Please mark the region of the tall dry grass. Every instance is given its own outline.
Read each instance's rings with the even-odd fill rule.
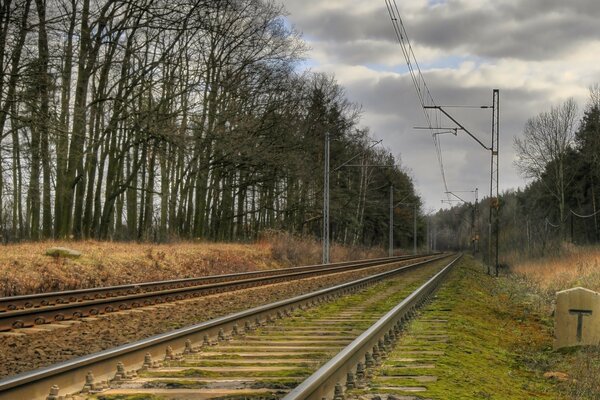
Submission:
[[[101,286],[236,272],[279,267],[281,265],[270,257],[270,249],[257,245],[202,243],[150,244],[87,241],[77,242],[51,242],[47,241],[0,246],[0,296]],[[44,255],[46,248],[60,246],[72,248],[81,252],[83,257],[77,259],[54,258]]]
[[[285,233],[271,233],[257,243],[245,244],[190,242],[163,244],[86,241],[71,242],[53,241],[0,245],[0,297],[24,294],[123,284],[220,274],[321,263],[321,244],[313,239],[296,237]],[[331,258],[338,261],[382,256],[380,249],[364,249],[333,245]],[[83,255],[78,259],[55,258],[43,255],[47,249],[54,246],[67,247],[80,251]]]
[[[271,254],[274,260],[294,265],[319,264],[322,260],[322,243],[311,237],[297,236],[286,232],[270,231],[263,234],[263,239],[271,249]],[[382,248],[378,247],[369,248],[357,246],[347,246],[336,243],[332,243],[330,249],[330,261],[333,262],[362,259],[383,257],[387,254]]]
[[[552,310],[556,292],[565,289],[580,286],[596,291],[600,291],[600,247],[577,247],[567,244],[563,244],[555,255],[538,259],[520,259],[516,257],[512,260],[511,265],[513,287],[520,291],[525,292],[530,304],[549,315]],[[598,379],[600,375],[600,347],[586,347],[570,350],[563,354],[557,354],[551,358],[547,368],[551,370],[557,370],[567,373],[568,379],[560,383],[559,387],[567,397],[574,400],[593,399],[600,399],[600,384]]]
[[[521,260],[514,260],[511,264],[511,271],[516,274],[528,279],[544,291],[550,293],[578,286],[582,286],[595,291],[600,291],[600,248],[596,247],[577,247],[565,244],[562,247],[560,255],[556,255],[537,259]]]

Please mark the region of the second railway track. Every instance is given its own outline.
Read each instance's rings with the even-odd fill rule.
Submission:
[[[402,315],[397,311],[394,315],[395,323],[428,294],[441,279],[441,273],[450,268],[439,257],[434,260],[418,262],[337,286],[231,315],[120,347],[0,381],[0,399],[18,398],[43,399],[50,393],[52,399],[58,399],[58,393],[86,392],[70,398],[77,399],[96,398],[95,391],[100,398],[109,399],[133,393],[160,398],[218,398],[223,396],[246,397],[281,397],[329,359],[323,368],[339,358],[349,346],[353,345],[375,326],[379,326],[377,333],[367,336],[367,345],[378,344],[387,347],[389,339],[386,331],[385,339],[380,327],[387,328],[391,321],[382,324],[378,318],[404,297]],[[305,307],[310,307],[359,290],[359,292],[307,311]],[[319,400],[323,390],[333,391],[333,386],[319,382]],[[323,375],[332,375],[335,380],[339,368],[347,368],[346,363],[341,367],[336,364],[334,371]],[[410,292],[424,280],[428,282],[416,291]],[[357,350],[360,356],[364,358],[364,345]],[[290,395],[303,386],[311,377],[292,391]],[[378,282],[377,286],[364,290],[367,286]],[[133,370],[139,371],[140,376],[136,378]],[[372,357],[378,357],[374,346]]]
[[[431,256],[401,256],[357,261],[343,262],[325,265],[317,265],[222,275],[115,286],[6,297],[0,298],[0,332],[37,325],[98,315],[121,310],[136,308],[218,293],[311,277],[392,264],[402,261]]]

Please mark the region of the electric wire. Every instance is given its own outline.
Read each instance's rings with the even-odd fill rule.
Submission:
[[[437,106],[425,80],[409,39],[396,2],[395,0],[385,0],[388,13],[390,17],[395,34],[400,45],[414,86],[429,128],[433,130],[440,125],[438,112],[434,112],[435,125],[433,122],[429,111],[424,107],[429,106]],[[438,133],[434,132],[432,137],[435,148],[441,175],[444,186],[444,191],[448,193],[448,187],[446,178],[440,139]],[[446,193],[448,199],[449,195]]]
[[[580,218],[590,218],[600,213],[600,210],[597,211],[591,214],[587,215],[581,215],[572,210],[570,210],[571,214],[572,214]]]

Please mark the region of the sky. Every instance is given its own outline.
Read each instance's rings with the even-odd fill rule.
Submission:
[[[492,88],[500,89],[500,191],[522,187],[526,184],[513,163],[516,158],[513,146],[514,136],[521,137],[526,120],[573,97],[583,111],[588,100],[588,87],[600,81],[600,29],[600,0],[397,0],[397,4],[415,54],[432,95],[438,105],[492,105]],[[430,131],[413,129],[427,124],[393,29],[384,0],[283,0],[290,24],[301,33],[309,48],[303,68],[333,74],[351,101],[362,105],[363,115],[361,125],[369,128],[374,138],[383,140],[382,145],[400,158],[403,166],[409,172],[428,212],[444,207],[445,191]],[[450,191],[469,191],[479,188],[480,198],[489,195],[490,154],[465,134],[440,136],[446,179]],[[491,110],[452,107],[449,112],[487,145],[491,140]],[[474,201],[473,193],[460,193],[465,200]],[[449,120],[443,126],[454,126]]]

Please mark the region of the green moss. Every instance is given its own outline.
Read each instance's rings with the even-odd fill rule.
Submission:
[[[274,393],[264,393],[258,394],[250,392],[246,393],[242,393],[234,395],[228,396],[216,397],[211,400],[271,400],[275,400],[280,398],[281,396]]]
[[[301,383],[301,380],[291,379],[293,380],[287,379],[277,379],[279,380],[257,381],[250,385],[250,389],[271,389],[288,390],[292,389]]]
[[[254,371],[245,371],[241,372],[233,371],[210,371],[199,369],[190,368],[185,370],[175,371],[148,371],[143,374],[144,377],[153,378],[151,377],[174,378],[196,377],[199,378],[236,377],[242,375],[249,378],[262,377],[293,377],[308,376],[314,370],[311,368],[303,368],[285,369],[274,371],[262,371],[258,370]]]
[[[165,397],[148,394],[135,394],[133,395],[99,395],[95,398],[99,400],[165,400]]]
[[[206,382],[201,382],[193,380],[157,380],[155,381],[149,381],[144,383],[143,387],[147,389],[194,389],[203,388],[207,386]]]
[[[432,342],[421,337],[433,334],[430,324],[417,319],[410,323],[395,349],[377,372],[372,384],[384,386],[418,386],[428,388],[424,393],[397,393],[433,399],[453,400],[474,399],[520,400],[527,399],[562,399],[555,384],[543,378],[543,369],[538,368],[551,354],[550,346],[552,338],[548,320],[532,313],[505,296],[498,288],[501,282],[482,273],[482,266],[470,257],[464,257],[437,294],[435,301],[428,304],[420,314],[428,319],[439,319],[448,320],[441,330],[435,329],[450,337],[448,342]],[[420,382],[402,376],[431,375],[439,377],[435,382]],[[444,352],[436,356],[405,353],[417,349]],[[436,368],[411,368],[419,363],[432,363]],[[417,362],[396,361],[402,358],[415,358]],[[388,391],[374,387],[371,392],[383,393]],[[385,376],[399,376],[396,378],[378,378]],[[399,365],[408,367],[399,369]]]
[[[239,364],[234,360],[230,361],[226,360],[219,360],[209,359],[211,360],[189,361],[185,361],[179,362],[172,364],[172,366],[181,367],[190,367],[194,368],[211,367],[217,367],[238,366],[251,367],[270,366],[276,365],[282,367],[290,367],[309,368],[314,366],[315,362],[303,362],[299,363],[290,361],[291,362],[277,362],[277,364],[255,363],[249,363]],[[304,358],[304,353],[301,357]]]

